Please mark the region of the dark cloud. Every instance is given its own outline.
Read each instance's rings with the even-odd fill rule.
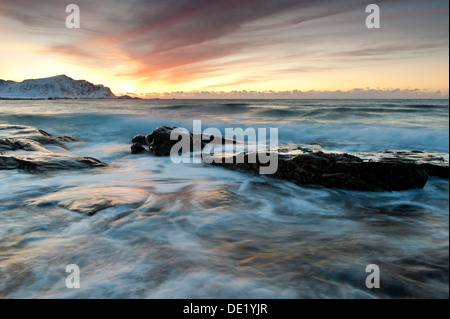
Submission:
[[[160,71],[225,56],[249,44],[244,42],[222,44],[211,43],[239,30],[244,24],[281,13],[300,9],[323,8],[315,11],[311,16],[305,16],[299,11],[295,23],[299,23],[339,12],[336,5],[330,5],[328,1],[318,0],[172,0],[92,1],[76,1],[81,10],[82,28],[75,43],[60,43],[50,46],[49,51],[71,54],[89,59],[95,58],[97,52],[103,49],[107,50],[113,47],[120,50],[131,59],[140,63],[142,67],[139,71],[143,76]],[[42,0],[38,1],[26,0],[1,0],[0,5],[0,13],[23,23],[31,33],[37,29],[47,28],[50,34],[63,27],[66,15],[65,6],[73,1]],[[360,0],[345,1],[345,8],[349,4],[361,3]]]

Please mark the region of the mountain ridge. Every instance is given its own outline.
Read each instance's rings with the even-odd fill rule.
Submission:
[[[0,80],[0,98],[5,99],[91,99],[112,99],[117,98],[108,87],[100,84],[96,85],[85,80],[75,80],[65,75],[59,75],[50,77],[37,79],[27,79],[21,82],[17,82],[9,80]]]

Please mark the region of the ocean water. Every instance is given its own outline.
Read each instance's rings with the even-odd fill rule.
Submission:
[[[170,125],[192,129],[192,120],[202,120],[203,128],[254,127],[279,128],[279,145],[312,146],[342,152],[377,152],[385,150],[416,150],[449,154],[449,100],[115,100],[58,100],[54,101],[0,101],[0,123],[36,126],[54,135],[74,135],[82,141],[68,145],[71,153],[94,157],[107,163],[109,167],[89,170],[30,173],[19,171],[0,171],[0,297],[7,298],[448,298],[449,238],[449,181],[431,177],[424,189],[399,192],[368,193],[331,189],[313,186],[304,187],[265,176],[250,175],[201,164],[173,164],[169,158],[130,154],[131,139],[137,134],[148,134],[159,125]],[[107,200],[115,204],[91,217],[68,210],[66,203],[77,200],[89,203],[98,199]],[[68,264],[77,264],[81,272],[81,289],[68,289],[65,284]],[[366,287],[366,267],[371,263],[380,267],[381,288],[372,290]]]

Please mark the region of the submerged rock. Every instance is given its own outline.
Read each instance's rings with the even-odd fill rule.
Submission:
[[[32,172],[38,172],[54,170],[82,169],[100,167],[106,167],[106,164],[96,159],[90,157],[56,154],[33,154],[31,155],[25,154],[11,156],[9,155],[0,155],[0,170],[7,170],[20,169]]]
[[[20,125],[12,125],[0,124],[0,140],[7,139],[11,139],[17,141],[33,141],[43,145],[54,145],[59,147],[66,148],[64,144],[66,142],[74,142],[79,140],[74,137],[70,136],[55,137],[48,133],[43,130],[30,126]]]
[[[139,143],[135,143],[131,146],[131,150],[132,154],[148,153],[148,151]]]
[[[278,168],[273,177],[292,181],[300,185],[320,185],[326,187],[362,191],[397,191],[423,188],[426,184],[429,176],[435,176],[448,178],[448,163],[436,163],[435,159],[427,155],[428,160],[424,159],[424,153],[416,151],[386,151],[380,154],[365,154],[361,157],[355,155],[328,153],[311,149],[281,147],[270,152],[277,152],[278,160]],[[170,139],[171,133],[178,128],[161,126],[145,137],[145,144],[149,145],[151,153],[157,156],[169,156],[172,148],[177,142]],[[247,152],[243,157],[243,162],[237,162],[238,154],[227,158],[232,160],[226,162],[223,156],[220,161],[214,161],[213,165],[220,166],[228,169],[259,174],[261,167],[268,166],[259,162],[259,156],[255,164],[249,161],[250,156]],[[179,130],[179,134],[188,134],[191,144],[191,151],[193,151],[193,134]],[[203,141],[201,147],[214,138],[202,135]],[[142,141],[143,134],[134,138],[132,142]],[[133,145],[134,151],[141,151],[142,145]],[[222,139],[222,143],[226,143],[226,139]]]
[[[0,139],[0,150],[3,151],[14,151],[19,150],[34,151],[38,151],[50,153],[52,152],[42,146],[42,144],[33,140],[27,139],[19,139],[3,138],[5,139]]]
[[[99,199],[79,200],[65,201],[67,202],[60,205],[67,209],[77,213],[84,214],[88,216],[92,216],[101,211],[105,209],[113,207],[116,205],[111,199],[107,199],[99,198]]]
[[[53,170],[78,169],[100,167],[108,166],[104,163],[94,158],[73,155],[68,152],[67,148],[63,142],[70,142],[79,141],[74,137],[69,136],[55,137],[42,130],[30,126],[12,125],[0,125],[0,165],[0,170],[4,170],[21,169],[34,172]]]
[[[92,216],[99,212],[109,208],[124,205],[139,205],[146,201],[151,195],[146,191],[138,188],[132,189],[128,187],[117,187],[106,187],[70,187],[55,191],[26,201],[27,205],[39,207],[57,206],[74,212],[87,215]]]

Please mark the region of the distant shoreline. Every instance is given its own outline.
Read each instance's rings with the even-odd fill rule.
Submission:
[[[0,100],[46,100],[123,100],[138,99],[140,100],[141,98],[134,97],[134,98],[121,97],[111,98],[8,98],[0,97]]]
[[[136,97],[128,98],[119,97],[115,98],[8,98],[0,97],[0,100],[13,100],[24,101],[63,100],[114,100],[112,101],[121,100],[143,100],[154,101],[163,100],[167,101],[176,100],[270,100],[334,100],[394,100],[409,100],[413,101],[430,100],[437,100],[435,101],[444,100],[449,100],[449,98],[147,98],[149,99]]]

